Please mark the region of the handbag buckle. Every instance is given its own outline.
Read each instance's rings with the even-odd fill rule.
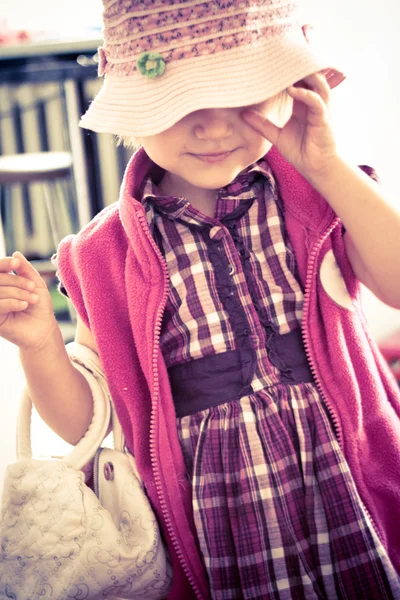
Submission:
[[[106,462],[104,465],[104,476],[107,481],[112,481],[114,478],[114,467],[112,462]]]

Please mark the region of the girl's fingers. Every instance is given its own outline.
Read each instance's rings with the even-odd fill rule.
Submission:
[[[29,302],[15,299],[8,299],[6,300],[0,300],[0,315],[6,315],[11,312],[21,312],[27,309],[29,305]]]
[[[27,278],[35,283],[36,286],[43,289],[46,285],[42,278],[41,278],[39,274],[29,262],[22,253],[17,251],[13,253],[13,258],[19,260],[19,266],[13,269],[21,276]]]
[[[10,286],[28,290],[33,291],[36,287],[34,282],[28,279],[9,273],[3,273],[2,274],[0,270],[0,287],[5,286]]]
[[[329,106],[331,97],[331,90],[327,80],[324,74],[319,72],[318,77],[318,91],[326,106]]]
[[[258,112],[251,109],[246,109],[241,112],[242,118],[251,126],[270,142],[275,145],[278,139],[281,132],[281,128],[280,128],[273,123]]]
[[[10,287],[0,286],[0,300],[6,300],[13,299],[25,301],[34,304],[39,300],[39,296],[26,290],[21,289],[16,287]]]
[[[312,91],[319,95],[322,99],[326,106],[329,106],[330,96],[330,88],[325,76],[323,73],[315,73],[304,78],[300,81],[293,85],[297,89],[307,89]]]
[[[319,94],[306,88],[300,87],[290,86],[287,91],[290,96],[294,99],[302,103],[307,106],[310,111],[317,116],[322,116],[326,110],[326,106]]]
[[[7,273],[19,267],[20,263],[19,259],[12,257],[3,257],[5,258],[0,258],[0,273]]]

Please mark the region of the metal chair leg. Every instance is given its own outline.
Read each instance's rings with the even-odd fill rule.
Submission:
[[[66,234],[66,229],[68,229],[68,233],[71,232],[71,227],[66,228],[62,216],[62,208],[65,201],[65,195],[63,192],[60,181],[53,181],[45,182],[43,186],[44,195],[50,223],[51,232],[55,248],[56,250],[59,243]],[[76,323],[76,312],[71,302],[67,301],[70,319],[72,323]],[[68,214],[68,203],[66,209],[66,214]]]
[[[15,235],[12,218],[13,216],[13,192],[12,187],[6,184],[0,187],[0,215],[1,227],[2,247],[4,252],[13,252],[16,248]]]
[[[55,248],[56,248],[63,237],[61,229],[59,214],[57,208],[58,203],[60,200],[57,187],[54,184],[54,182],[43,182],[43,192],[49,219],[51,232]]]

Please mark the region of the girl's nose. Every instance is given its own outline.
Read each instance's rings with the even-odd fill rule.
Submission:
[[[203,140],[208,139],[213,140],[224,139],[231,136],[232,132],[232,123],[229,115],[222,109],[206,109],[198,111],[198,119],[194,127],[194,131],[197,138]]]

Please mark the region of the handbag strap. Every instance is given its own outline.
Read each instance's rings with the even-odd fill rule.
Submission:
[[[119,420],[117,416],[113,402],[111,402],[111,414],[112,426],[113,438],[114,448],[119,451],[124,452],[125,448],[125,437],[122,430]]]
[[[92,350],[76,342],[71,342],[66,349],[75,368],[82,373],[90,386],[93,398],[93,419],[87,431],[69,454],[65,456],[62,460],[79,470],[90,461],[101,444],[108,430],[111,417],[113,427],[114,447],[118,450],[123,451],[125,442],[121,427],[114,408],[111,397],[98,356]],[[27,390],[23,391],[17,426],[17,459],[32,459],[31,432],[32,401]]]
[[[111,408],[111,414],[109,418],[111,418],[114,448],[123,452],[125,447],[125,437],[122,430],[106,380],[101,362],[99,356],[94,352],[85,346],[76,342],[72,342],[66,345],[67,352],[71,360],[76,367],[81,366],[85,368],[83,374],[91,385],[89,379],[91,374],[96,377],[108,401]]]

